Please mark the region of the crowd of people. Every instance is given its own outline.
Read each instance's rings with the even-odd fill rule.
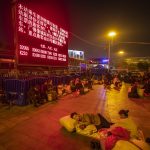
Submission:
[[[145,73],[142,76],[139,72],[139,74],[135,74],[128,72],[130,73],[125,72],[121,72],[119,73],[115,72],[113,73],[107,72],[107,73],[99,75],[98,79],[100,84],[103,84],[105,89],[111,90],[112,89],[112,85],[111,87],[112,84],[114,89],[119,91],[121,89],[122,83],[122,82],[127,83],[131,85],[131,87],[128,92],[128,97],[131,98],[139,98],[142,96],[139,94],[139,90],[143,91],[142,95],[146,97],[149,96],[150,96],[150,74],[149,72]]]
[[[45,102],[50,101],[54,101],[58,99],[58,97],[60,97],[64,95],[72,93],[76,96],[85,94],[87,92],[92,89],[92,81],[90,79],[86,79],[82,80],[78,78],[74,78],[76,79],[73,79],[67,84],[60,83],[59,85],[55,86],[53,85],[52,80],[45,81],[43,84],[39,85],[38,84],[33,87],[30,87],[29,91],[28,92],[27,96],[29,103],[33,103],[36,107]]]
[[[143,96],[146,97],[150,96],[150,74],[146,73],[148,74],[144,74],[143,76],[134,76],[134,78],[132,78],[131,83],[131,88],[128,94],[128,97],[131,98],[140,98],[141,95],[139,94],[138,90],[142,89],[143,91]]]
[[[60,96],[72,93],[75,97],[76,96],[84,94],[90,90],[93,89],[93,84],[102,84],[106,90],[110,90],[113,88],[118,91],[120,91],[123,82],[131,84],[131,88],[129,88],[128,95],[129,98],[140,98],[141,94],[139,94],[139,91],[143,91],[142,95],[146,97],[150,96],[150,73],[144,73],[143,75],[139,74],[135,74],[128,72],[110,72],[106,70],[104,71],[96,74],[96,73],[87,72],[83,73],[81,77],[75,78],[71,78],[73,79],[64,84],[63,82],[58,84],[58,85],[52,83],[52,80],[48,80],[46,81],[42,84],[36,84],[35,86],[31,86],[27,92],[27,103],[30,104],[34,104],[34,106],[38,106],[48,101],[53,101],[57,100]],[[3,95],[5,94],[0,94]]]
[[[57,86],[52,83],[52,80],[48,80],[46,81],[42,84],[38,84],[30,87],[27,93],[27,100],[29,104],[33,103],[35,105],[33,106],[38,106],[48,101],[57,100],[59,96],[65,95],[71,93],[75,96],[81,95],[84,94],[90,90],[93,89],[93,84],[101,84],[103,85],[105,89],[110,90],[113,88],[118,91],[121,89],[122,85],[123,82],[128,83],[132,86],[131,87],[128,91],[128,97],[131,98],[139,98],[142,96],[139,94],[139,90],[143,91],[142,95],[146,97],[150,96],[150,73],[144,73],[143,75],[139,74],[133,74],[129,72],[112,72],[106,71],[98,74],[94,74],[87,72],[86,72],[79,78],[73,78],[65,84],[63,84],[63,82],[58,85]]]

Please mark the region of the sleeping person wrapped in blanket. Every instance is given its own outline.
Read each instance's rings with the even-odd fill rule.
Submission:
[[[102,128],[109,128],[112,123],[111,123],[104,118],[100,113],[96,114],[85,113],[83,114],[79,114],[75,112],[74,112],[70,114],[70,117],[75,120],[76,120],[79,127],[80,128],[83,130],[85,128],[89,125],[95,125],[96,129],[98,130]]]

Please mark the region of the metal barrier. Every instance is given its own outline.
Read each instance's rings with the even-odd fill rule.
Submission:
[[[27,97],[27,93],[30,88],[30,87],[34,86],[38,84],[40,85],[44,83],[44,82],[48,80],[52,80],[53,85],[56,86],[60,84],[67,84],[69,83],[71,79],[76,78],[82,76],[79,74],[74,74],[76,75],[59,76],[42,77],[27,78],[21,79],[11,79],[5,78],[1,79],[1,83],[3,84],[3,87],[2,87],[4,90],[7,98],[9,98],[10,93],[17,93],[18,97],[15,102],[18,105],[26,105],[28,104]]]

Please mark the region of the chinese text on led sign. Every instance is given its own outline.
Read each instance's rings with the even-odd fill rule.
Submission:
[[[23,39],[22,41],[18,40],[19,46],[19,55],[22,57],[27,57],[29,56],[34,59],[36,58],[50,60],[63,62],[67,61],[67,55],[68,51],[66,48],[66,52],[62,51],[64,50],[63,47],[67,46],[68,32],[63,29],[59,27],[55,24],[29,9],[21,4],[18,4],[17,12],[18,18],[18,32],[24,36],[22,37],[30,37],[28,38],[29,40],[31,36],[33,40],[34,37],[34,41],[32,44],[32,40],[24,43]],[[40,40],[40,43],[35,42],[38,39],[39,42]]]

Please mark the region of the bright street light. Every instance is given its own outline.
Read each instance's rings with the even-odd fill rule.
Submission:
[[[112,37],[116,36],[116,32],[112,31],[107,34],[109,35],[107,36]]]
[[[122,51],[117,52],[122,55],[123,53],[124,55],[124,51],[120,50]]]

